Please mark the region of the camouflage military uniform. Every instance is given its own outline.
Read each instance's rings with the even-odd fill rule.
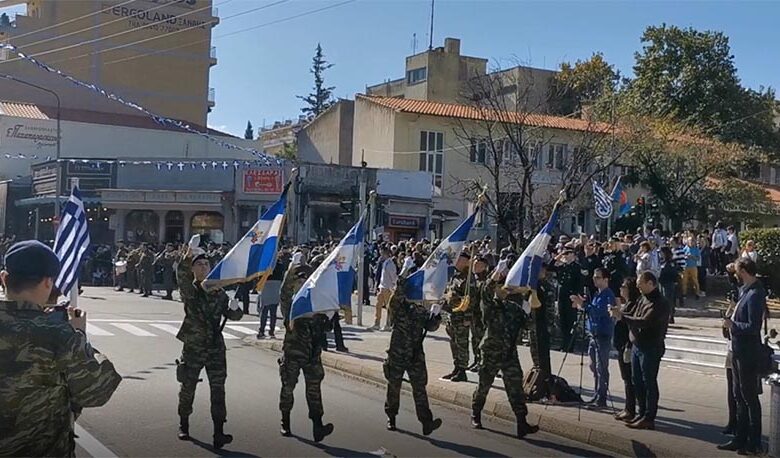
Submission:
[[[528,319],[519,302],[511,300],[502,300],[495,297],[495,292],[500,285],[491,280],[480,282],[479,289],[483,319],[486,332],[481,344],[482,362],[479,372],[479,384],[473,395],[472,408],[474,412],[481,412],[485,404],[487,395],[499,370],[502,372],[504,384],[511,407],[517,418],[518,422],[524,421],[528,411],[523,390],[523,374],[518,357],[516,341],[520,329]]]
[[[304,283],[310,271],[309,266],[304,264],[292,267],[286,273],[282,283],[280,294],[280,304],[286,329],[283,345],[283,355],[279,360],[281,384],[280,400],[279,409],[284,414],[289,414],[293,407],[294,401],[293,393],[301,371],[304,376],[306,401],[309,409],[309,417],[313,420],[321,419],[324,413],[321,392],[321,383],[324,378],[324,370],[321,360],[322,343],[325,339],[326,326],[329,321],[325,315],[316,315],[312,318],[297,318],[291,327],[289,320],[293,297]]]
[[[138,266],[139,276],[139,282],[141,290],[145,296],[152,295],[152,290],[154,271],[154,253],[148,248],[141,250]]]
[[[404,373],[408,373],[413,395],[418,420],[424,424],[432,421],[433,417],[429,405],[426,389],[428,378],[423,342],[427,331],[435,331],[438,327],[440,320],[431,319],[429,323],[430,312],[423,306],[407,301],[405,295],[405,279],[399,279],[399,283],[389,303],[394,319],[390,343],[383,366],[384,374],[388,383],[385,407],[385,411],[389,418],[393,418],[398,414],[400,403],[400,392]],[[425,328],[431,322],[431,328]]]
[[[127,258],[126,272],[127,286],[129,288],[129,292],[133,292],[133,290],[140,287],[138,284],[138,273],[137,268],[141,253],[139,248],[129,251]]]
[[[449,312],[449,318],[446,324],[446,331],[450,339],[450,344],[455,370],[465,370],[469,364],[469,333],[473,316],[473,308],[479,307],[477,289],[473,279],[468,277],[468,272],[458,272],[451,280],[445,293],[446,303],[442,310]],[[470,290],[470,306],[466,311],[458,312],[453,311],[461,302],[466,290],[466,286],[468,281],[472,282]]]
[[[179,264],[177,271],[180,294],[184,302],[185,318],[176,337],[184,343],[180,363],[177,369],[177,379],[181,384],[179,395],[178,413],[182,417],[187,417],[191,414],[196,388],[201,371],[205,366],[211,393],[211,415],[215,425],[222,425],[226,420],[225,392],[226,370],[225,342],[222,335],[221,322],[224,317],[233,320],[240,320],[244,313],[239,309],[231,311],[228,307],[229,297],[221,290],[207,292],[195,284],[192,269],[192,257],[185,257]]]
[[[166,251],[156,257],[154,264],[162,268],[162,273],[163,287],[166,292],[165,299],[170,299],[172,292],[175,288],[174,273],[174,263],[176,262],[177,256],[176,252],[170,252]]]
[[[108,401],[122,379],[110,361],[92,349],[83,333],[75,330],[67,322],[55,320],[37,305],[0,300],[0,456],[73,456],[75,446],[73,428],[76,414],[84,407],[100,407]]]
[[[485,333],[484,324],[482,318],[481,305],[478,303],[472,305],[470,309],[472,313],[472,317],[470,329],[471,333],[471,347],[474,354],[474,364],[477,365],[481,364],[481,356],[480,345]]]

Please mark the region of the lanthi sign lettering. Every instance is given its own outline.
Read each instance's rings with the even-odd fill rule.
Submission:
[[[243,192],[250,194],[278,194],[282,192],[283,188],[283,173],[282,169],[276,168],[274,169],[252,169],[244,171],[243,182]]]

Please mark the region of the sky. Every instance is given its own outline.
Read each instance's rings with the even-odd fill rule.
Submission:
[[[412,53],[413,34],[417,36],[417,52],[427,49],[430,23],[430,0],[359,0],[314,13],[308,12],[341,3],[346,0],[292,0],[234,18],[228,16],[281,0],[214,0],[222,20],[214,29],[213,45],[217,46],[218,64],[211,69],[211,86],[216,89],[216,105],[209,116],[209,125],[242,136],[248,119],[255,127],[298,116],[303,103],[295,96],[308,94],[314,80],[309,70],[316,45],[321,42],[327,61],[335,65],[325,73],[326,84],[335,86],[334,96],[352,98],[368,85],[404,76],[404,58]],[[445,37],[460,38],[462,54],[490,59],[492,65],[510,66],[517,62],[536,67],[555,69],[562,62],[588,58],[593,52],[600,52],[625,75],[631,75],[635,52],[641,49],[640,36],[647,26],[665,24],[721,31],[728,35],[740,78],[744,85],[755,88],[762,86],[780,87],[780,41],[777,36],[777,19],[780,15],[780,2],[702,1],[651,2],[647,1],[560,1],[480,0],[458,1],[436,0],[433,46],[442,46]],[[222,38],[225,34],[255,26],[262,27]]]

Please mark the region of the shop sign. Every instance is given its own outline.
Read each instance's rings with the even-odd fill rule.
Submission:
[[[69,176],[110,176],[112,172],[112,164],[109,162],[95,162],[91,161],[87,162],[75,161],[77,162],[68,162],[67,169]]]
[[[389,226],[394,227],[403,228],[418,229],[420,225],[420,220],[416,217],[410,217],[396,216],[390,215],[389,222]]]
[[[0,145],[5,147],[24,146],[28,147],[32,146],[38,150],[45,148],[47,149],[56,147],[57,141],[57,132],[56,127],[51,127],[49,122],[31,122],[27,124],[19,123],[14,123],[3,127],[0,137]]]
[[[252,169],[243,171],[243,192],[249,194],[280,194],[284,188],[283,179],[283,172],[281,168],[274,168],[270,169]]]

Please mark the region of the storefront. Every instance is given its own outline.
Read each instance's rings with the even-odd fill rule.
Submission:
[[[425,217],[402,215],[395,215],[391,214],[387,216],[387,223],[385,227],[385,232],[389,241],[396,243],[402,241],[412,239],[419,240],[424,237],[425,221]]]
[[[259,218],[279,197],[284,189],[286,173],[282,167],[271,167],[267,168],[246,169],[237,174],[235,187],[236,193],[236,205],[238,218],[237,227],[239,236],[247,233]]]

